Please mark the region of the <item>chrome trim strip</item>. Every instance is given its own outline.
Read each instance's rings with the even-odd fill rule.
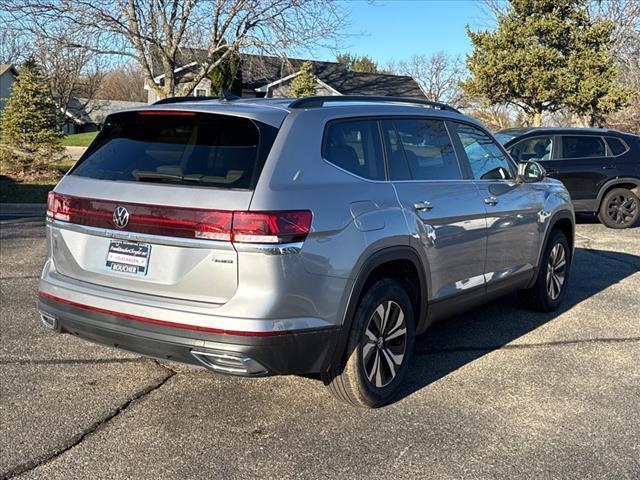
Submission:
[[[221,250],[234,250],[232,243],[216,240],[205,240],[173,237],[116,230],[75,224],[47,218],[47,223],[61,229],[102,237],[150,243],[189,248],[199,248]]]
[[[303,242],[291,242],[293,243],[277,244],[240,243],[234,243],[236,250],[240,253],[257,253],[269,255],[278,255],[299,254],[303,246]]]

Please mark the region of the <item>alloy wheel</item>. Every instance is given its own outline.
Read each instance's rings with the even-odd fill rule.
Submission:
[[[362,360],[366,376],[370,383],[376,387],[381,388],[387,386],[396,376],[403,362],[407,346],[407,330],[405,316],[403,311],[399,304],[393,301],[385,301],[377,307],[371,316],[365,330],[364,343],[362,350]]]
[[[610,198],[607,207],[607,213],[613,222],[619,225],[626,225],[634,220],[638,206],[633,197],[622,194],[618,194]]]
[[[556,243],[552,249],[549,258],[546,277],[546,285],[548,294],[552,300],[556,300],[560,296],[566,278],[567,268],[567,255],[564,246],[560,243]]]

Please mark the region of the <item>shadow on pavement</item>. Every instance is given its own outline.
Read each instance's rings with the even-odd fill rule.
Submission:
[[[617,283],[638,271],[638,264],[640,257],[628,254],[580,248],[576,248],[570,281],[564,301],[560,309],[550,313],[531,312],[523,307],[515,294],[507,296],[436,324],[416,339],[415,353],[406,381],[406,386],[396,401],[425,387],[454,371],[494,350],[498,349],[554,319],[581,302]],[[599,275],[593,275],[584,270],[597,268]]]
[[[576,224],[601,224],[596,214],[582,213],[576,213]],[[640,228],[640,217],[637,222],[633,226],[628,228],[631,229]]]

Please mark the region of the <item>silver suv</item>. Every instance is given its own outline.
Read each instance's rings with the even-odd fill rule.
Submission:
[[[172,100],[108,116],[105,126],[80,160],[48,196],[47,259],[39,285],[39,308],[43,323],[52,329],[154,357],[199,364],[217,372],[246,376],[319,374],[337,398],[358,406],[377,407],[392,400],[409,368],[415,338],[436,321],[514,290],[532,307],[547,311],[555,309],[564,297],[573,250],[574,216],[569,195],[560,182],[546,178],[542,167],[533,161],[517,165],[481,124],[446,105],[410,99],[359,97],[311,97],[302,99]]]

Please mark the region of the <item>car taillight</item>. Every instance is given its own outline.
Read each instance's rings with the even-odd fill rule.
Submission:
[[[47,204],[47,216],[54,219],[64,221],[70,221],[70,214],[68,202],[69,201],[65,202],[65,197],[52,191],[48,193]]]
[[[75,197],[49,192],[47,204],[47,216],[54,220],[90,226],[141,233],[197,239],[229,241],[244,243],[283,243],[304,240],[310,231],[312,214],[309,210],[264,212],[210,210],[179,207],[113,202],[113,201]],[[118,216],[114,214],[118,207],[125,207],[127,216]]]
[[[311,212],[307,210],[295,211],[261,212],[234,211],[232,231],[234,242],[247,243],[283,243],[304,240],[310,231],[312,216]]]

